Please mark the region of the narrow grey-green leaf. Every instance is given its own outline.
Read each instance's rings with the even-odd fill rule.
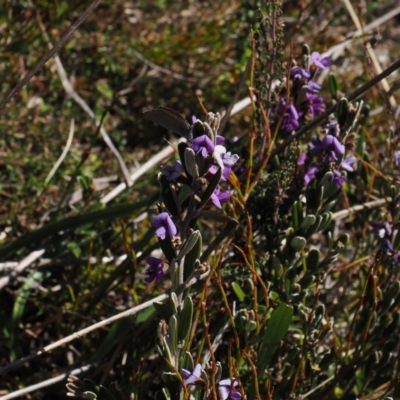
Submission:
[[[190,332],[192,326],[193,312],[193,302],[190,296],[189,296],[185,299],[182,310],[179,314],[178,335],[179,340],[181,341],[186,340]]]

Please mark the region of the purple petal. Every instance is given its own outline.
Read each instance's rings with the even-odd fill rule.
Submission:
[[[210,199],[211,201],[216,207],[221,209],[222,207],[222,206],[217,194],[215,194],[215,192],[211,195]]]
[[[191,374],[191,372],[189,370],[185,369],[182,368],[181,371],[181,376],[186,380]]]
[[[333,177],[332,176],[332,181],[339,190],[341,188],[343,183],[347,180],[347,178],[343,176],[337,171],[335,171]]]
[[[394,156],[394,163],[396,167],[399,167],[400,165],[400,151],[395,151]]]
[[[183,171],[183,167],[180,161],[178,160],[177,159],[172,167],[168,166],[161,166],[161,170],[164,174],[169,182],[171,182],[180,176],[181,172]]]
[[[219,135],[217,135],[216,138],[216,145],[219,145],[225,141],[225,138],[223,136]]]
[[[390,226],[388,222],[382,222],[370,221],[369,224],[372,228],[370,233],[376,234],[380,237],[382,238],[386,236],[390,236],[392,232],[391,226]]]
[[[319,94],[320,88],[321,90],[321,85],[317,84],[316,82],[310,81],[309,81],[307,85],[310,92],[315,94]]]
[[[158,283],[159,282],[163,279],[164,275],[163,267],[163,263],[161,259],[149,256],[146,260],[146,261],[149,265],[149,267],[143,271],[143,275],[144,274],[148,276],[144,279],[148,284],[156,279]]]
[[[316,66],[321,69],[325,69],[327,67],[331,65],[331,61],[329,57],[324,57],[326,58],[321,59],[321,56],[319,52],[315,52],[311,53],[311,58],[315,66]]]
[[[387,238],[385,238],[382,245],[382,252],[386,253],[390,253],[393,252],[393,245],[391,241]]]
[[[230,397],[229,398],[233,400],[241,400],[242,397],[240,392],[236,390],[235,390],[230,393]]]
[[[340,129],[338,123],[334,120],[332,120],[326,124],[322,131],[324,134],[331,135],[335,137],[338,137],[340,133]]]
[[[188,371],[190,370],[183,369],[181,370],[181,374],[185,381],[186,385],[191,385],[195,383],[200,376],[201,375],[201,371],[202,369],[201,364],[197,364],[194,369],[193,372]]]
[[[291,77],[293,80],[298,79],[302,79],[306,80],[310,79],[311,75],[311,73],[307,70],[296,66],[291,69]]]
[[[236,154],[231,154],[231,152],[226,152],[222,157],[223,163],[225,167],[231,167],[236,164],[240,157]]]
[[[229,396],[229,389],[223,386],[219,386],[218,388],[218,392],[219,400],[227,400]]]
[[[304,176],[304,185],[307,186],[314,178],[315,180],[316,173],[318,172],[318,168],[314,166],[312,167],[310,167],[306,174]]]
[[[218,196],[220,203],[222,204],[226,203],[230,201],[230,194],[229,190],[225,190],[225,191],[220,192]]]
[[[297,164],[298,166],[303,165],[304,165],[305,162],[307,158],[307,154],[303,152],[303,153],[300,154]]]
[[[195,154],[200,154],[205,158],[208,154],[212,154],[214,151],[214,145],[211,139],[206,135],[202,135],[194,139],[192,145],[192,149],[197,153]]]
[[[349,172],[354,171],[354,170],[352,166],[356,161],[356,157],[354,156],[349,156],[349,157],[343,160],[340,165],[342,169],[343,169]]]
[[[163,212],[158,215],[152,218],[151,223],[153,227],[157,228],[156,233],[159,238],[163,240],[168,236],[168,237],[172,237],[176,235],[177,231],[177,229],[175,225],[167,212]]]

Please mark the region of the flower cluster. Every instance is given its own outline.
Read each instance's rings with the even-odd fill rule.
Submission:
[[[369,223],[371,227],[371,233],[378,235],[382,239],[380,252],[383,254],[392,255],[392,262],[396,265],[400,265],[400,252],[394,251],[392,239],[392,228],[388,221],[382,222],[370,221]]]
[[[304,57],[304,63],[303,67],[297,66],[292,67],[290,74],[291,85],[290,86],[290,94],[285,87],[280,91],[278,104],[273,110],[273,119],[272,130],[278,128],[280,133],[284,135],[289,134],[299,128],[301,123],[312,119],[324,109],[324,101],[321,95],[319,94],[321,87],[315,80],[319,72],[332,64],[329,57],[322,58],[319,52],[314,52]]]
[[[241,400],[242,396],[239,390],[239,384],[237,380],[228,378],[221,380],[218,384],[218,394],[219,400]],[[183,379],[186,386],[195,385],[199,383],[203,384],[201,377],[202,368],[200,364],[197,364],[192,373],[188,370],[184,369],[181,370],[181,375]]]
[[[305,172],[303,180],[305,187],[316,177],[317,173],[328,170],[333,172],[332,181],[339,190],[347,178],[339,171],[345,171],[350,172],[354,170],[353,168],[356,158],[352,155],[344,159],[345,147],[339,140],[339,126],[335,120],[331,120],[322,131],[324,135],[322,139],[318,137],[312,138],[312,144],[306,153],[302,153],[299,158],[297,164],[305,167]]]
[[[178,147],[180,160],[176,160],[173,166],[161,166],[162,175],[159,179],[161,187],[161,195],[163,202],[160,208],[160,213],[152,219],[151,224],[156,229],[155,233],[161,241],[167,241],[174,238],[179,232],[181,239],[186,237],[190,222],[196,218],[200,209],[204,207],[213,205],[220,209],[224,203],[229,202],[231,195],[229,190],[222,190],[221,183],[227,182],[234,166],[239,161],[239,155],[229,153],[223,145],[224,138],[217,134],[219,123],[219,114],[208,113],[207,122],[202,122],[194,118],[192,127],[193,139],[190,143],[180,143]],[[151,282],[155,279],[160,282],[164,275],[164,264],[160,258],[149,257],[146,262],[150,265],[143,273],[147,275],[146,282]]]

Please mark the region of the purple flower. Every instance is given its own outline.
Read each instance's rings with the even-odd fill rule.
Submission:
[[[298,167],[299,166],[304,165],[305,162],[307,158],[307,154],[303,152],[304,153],[301,153],[297,162]]]
[[[336,171],[333,174],[332,181],[339,190],[341,188],[343,183],[347,180],[347,178],[341,175],[340,172]]]
[[[283,99],[278,107],[278,114],[282,115],[283,111],[284,112],[280,127],[280,129],[287,132],[291,132],[295,130],[299,127],[299,115],[294,105],[290,103],[286,108],[285,102]]]
[[[197,154],[201,154],[205,159],[210,153],[211,155],[214,151],[215,146],[214,145],[211,139],[206,135],[202,135],[194,139],[192,144],[192,148],[196,153]]]
[[[383,241],[381,251],[386,254],[388,253],[392,253],[393,251],[393,245],[391,241],[387,238],[386,237]]]
[[[388,222],[383,222],[370,221],[369,224],[372,228],[370,233],[377,234],[380,238],[384,238],[386,236],[390,236],[392,232],[391,226],[390,226]]]
[[[231,169],[234,164],[239,160],[239,156],[236,154],[231,154],[231,152],[227,152],[225,147],[220,145],[216,145],[214,150],[213,156],[218,165],[212,165],[209,170],[210,173],[214,175],[218,170],[218,168],[222,166],[223,172],[221,179],[222,181],[226,181],[229,177],[231,173]]]
[[[176,235],[177,231],[177,229],[172,220],[167,212],[163,212],[158,215],[152,218],[151,223],[153,227],[157,228],[156,230],[156,234],[160,239],[164,240],[167,236],[172,238],[172,237]]]
[[[168,182],[171,182],[178,178],[183,170],[183,166],[179,160],[176,160],[173,166],[161,166],[161,170],[167,178]]]
[[[194,369],[193,372],[189,372],[191,371],[185,369],[181,369],[181,376],[183,377],[184,381],[187,386],[195,384],[199,379],[200,378],[202,369],[201,364],[197,364]]]
[[[227,152],[221,155],[223,163],[225,167],[233,167],[239,159],[240,157],[236,154],[232,154],[231,152]]]
[[[311,60],[312,60],[314,65],[319,68],[321,69],[325,69],[327,67],[331,65],[331,61],[329,57],[324,57],[326,58],[321,59],[321,56],[319,52],[314,52],[312,53],[311,54]]]
[[[340,133],[340,129],[338,123],[334,120],[332,120],[328,122],[322,130],[323,133],[329,135],[333,136],[337,138],[338,138]]]
[[[308,80],[311,78],[311,74],[309,71],[298,66],[294,66],[296,67],[292,67],[291,72],[291,78],[292,80],[301,79]]]
[[[311,119],[312,119],[324,109],[324,100],[322,96],[311,93],[306,93],[306,97],[308,101],[308,114]]]
[[[146,260],[146,261],[149,265],[149,267],[143,271],[143,274],[145,274],[148,276],[144,279],[148,284],[156,279],[158,283],[159,282],[163,279],[164,275],[163,267],[163,263],[161,259],[149,256]]]
[[[225,138],[223,136],[219,135],[217,135],[216,138],[216,145],[219,145],[225,141]]]
[[[313,81],[309,81],[307,85],[309,92],[315,94],[319,94],[320,88],[321,90],[321,85],[320,85]]]
[[[397,253],[393,255],[392,259],[392,263],[398,266],[399,264],[400,266],[400,252],[397,252]]]
[[[320,152],[325,151],[328,153],[324,160],[326,163],[333,160],[337,160],[337,156],[343,156],[345,149],[344,145],[341,144],[337,138],[331,135],[327,135],[322,141],[317,137],[312,139],[314,146],[310,151],[315,152]]]
[[[355,163],[356,160],[356,157],[354,156],[350,156],[344,159],[343,159],[340,165],[341,168],[349,172],[355,171],[354,170],[352,165]]]
[[[400,165],[400,151],[398,150],[399,151],[395,151],[394,156],[394,163],[396,167],[399,167]]]
[[[316,173],[318,172],[318,168],[315,166],[313,166],[309,168],[307,172],[304,176],[303,181],[304,179],[304,185],[307,186],[314,178],[315,180]]]
[[[241,398],[241,394],[237,388],[238,387],[238,383],[235,378],[233,381],[229,378],[227,379],[221,380],[218,385],[218,390],[219,400],[240,400]]]
[[[222,204],[229,202],[230,198],[230,194],[229,190],[221,191],[219,186],[217,186],[210,198],[211,202],[218,208],[222,208]]]
[[[192,115],[192,124],[194,125],[197,121],[198,120],[196,116],[194,115]]]

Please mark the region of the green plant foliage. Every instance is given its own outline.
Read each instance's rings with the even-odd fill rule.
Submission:
[[[350,400],[399,399],[400,275],[400,148],[397,113],[398,96],[396,72],[386,76],[389,91],[381,81],[368,90],[355,91],[380,73],[369,60],[378,59],[384,69],[398,58],[398,23],[391,13],[394,2],[369,1],[352,11],[348,3],[304,1],[257,0],[207,2],[102,0],[60,49],[0,110],[0,325],[1,373],[0,398],[59,398],[70,397],[104,400],[141,399],[183,400],[236,399],[335,399]],[[0,14],[0,102],[70,29],[89,7],[90,1],[6,1]],[[122,174],[121,159],[132,174],[131,182]],[[250,99],[245,110],[234,107],[247,95]],[[168,145],[171,156],[151,157]],[[353,20],[356,15],[363,29],[361,41]]]

